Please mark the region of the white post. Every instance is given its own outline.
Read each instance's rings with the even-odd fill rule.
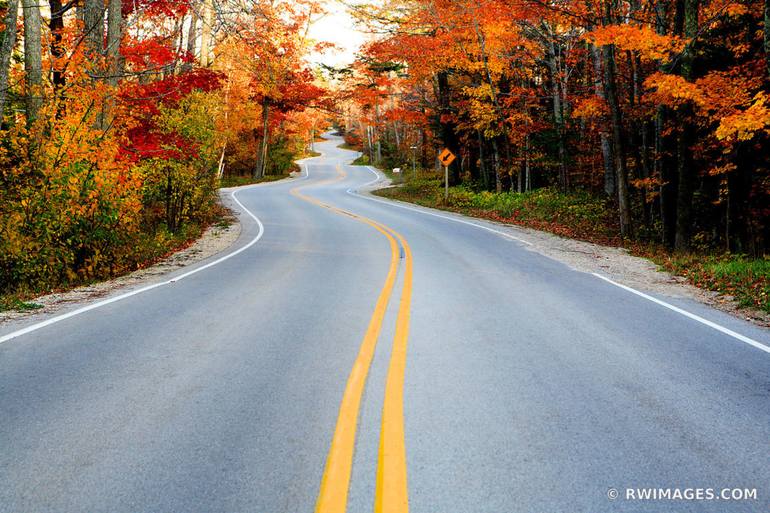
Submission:
[[[444,165],[445,174],[444,172],[445,184],[445,188],[444,195],[445,203],[449,202],[448,201],[449,188],[448,183],[448,166]]]

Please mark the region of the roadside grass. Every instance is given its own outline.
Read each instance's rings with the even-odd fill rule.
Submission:
[[[236,187],[261,183],[276,181],[287,177],[287,175],[280,174],[282,175],[266,175],[259,179],[255,179],[250,175],[244,175],[224,176],[220,181],[220,187],[226,188],[231,187]]]
[[[399,174],[393,173],[392,169],[388,168],[384,169],[380,168],[376,168],[383,174],[390,179],[393,185],[399,185],[404,184],[405,178],[403,173]],[[362,166],[366,166],[370,165],[369,155],[363,154],[350,163],[350,165]]]
[[[559,193],[553,189],[546,188],[524,193],[494,193],[486,191],[477,192],[465,186],[450,187],[448,201],[444,201],[443,179],[423,173],[415,179],[407,177],[403,185],[374,191],[378,195],[431,207],[512,224],[518,224],[572,238],[607,244],[617,243],[611,211],[605,201],[584,192],[578,192],[567,195]]]
[[[373,191],[376,195],[495,221],[519,225],[593,243],[626,248],[631,254],[649,259],[664,270],[686,278],[693,285],[733,297],[740,306],[756,308],[770,313],[770,258],[753,259],[742,255],[698,253],[674,253],[659,244],[625,240],[618,236],[617,220],[611,205],[604,199],[579,191],[563,194],[552,188],[546,188],[524,193],[495,193],[484,191],[475,191],[466,186],[450,187],[448,201],[444,202],[443,179],[432,173],[424,172],[416,179],[407,178],[403,185]]]
[[[339,148],[354,151],[359,151],[359,152],[363,149],[359,146],[357,145],[353,145],[346,143],[344,143],[338,146]]]
[[[38,303],[24,301],[14,296],[0,296],[0,312],[12,311],[22,312],[36,310],[44,307]]]
[[[766,258],[752,259],[745,256],[728,254],[716,255],[661,253],[647,256],[658,265],[669,272],[686,277],[693,285],[733,297],[740,306],[756,308],[770,313],[770,259]]]

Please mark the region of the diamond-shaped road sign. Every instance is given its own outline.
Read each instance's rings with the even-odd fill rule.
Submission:
[[[446,148],[439,154],[438,159],[443,165],[448,167],[457,157],[448,149]]]

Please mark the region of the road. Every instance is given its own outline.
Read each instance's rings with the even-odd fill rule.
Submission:
[[[770,375],[769,332],[691,301],[658,297],[665,305],[540,255],[510,231],[479,221],[477,226],[457,221],[457,217],[380,201],[357,191],[376,178],[371,169],[345,165],[354,154],[335,147],[339,139],[317,144],[325,156],[308,160],[304,177],[237,191],[243,231],[234,248],[156,286],[41,325],[39,319],[0,326],[0,512],[230,512],[285,513],[349,511],[464,513],[650,511],[767,512],[770,502]],[[757,488],[756,500],[626,500],[626,488]]]

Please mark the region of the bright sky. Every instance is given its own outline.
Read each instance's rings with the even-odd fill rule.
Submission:
[[[351,63],[354,58],[354,54],[365,40],[366,35],[356,30],[353,18],[347,12],[345,6],[336,0],[324,0],[323,4],[328,14],[311,26],[310,36],[317,41],[327,41],[333,43],[339,47],[339,51],[335,52],[330,50],[323,55],[313,54],[310,57],[311,62],[320,62],[332,66],[339,67]]]

